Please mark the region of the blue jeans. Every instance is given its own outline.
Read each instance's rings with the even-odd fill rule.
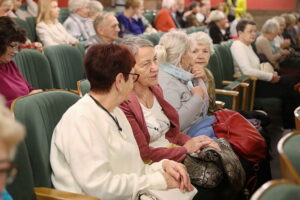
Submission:
[[[215,136],[214,131],[212,125],[212,123],[216,120],[215,116],[208,116],[199,122],[195,124],[188,130],[187,135],[189,135],[191,137],[195,137],[201,135],[205,135],[215,140],[218,139]]]

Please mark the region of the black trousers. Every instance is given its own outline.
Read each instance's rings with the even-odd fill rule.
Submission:
[[[294,116],[293,111],[294,113],[294,109],[300,106],[300,94],[295,91],[294,92],[293,86],[300,81],[298,77],[293,75],[282,75],[280,81],[274,84],[270,82],[262,81],[257,81],[256,91],[255,96],[258,97],[264,97],[262,98],[273,97],[279,98],[283,101],[282,110],[282,114],[283,124],[284,128],[293,128],[295,127]]]

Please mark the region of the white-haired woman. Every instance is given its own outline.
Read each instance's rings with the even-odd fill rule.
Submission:
[[[192,42],[185,33],[179,31],[175,31],[164,35],[155,49],[160,66],[161,71],[160,71],[158,79],[159,83],[162,87],[165,99],[176,109],[179,115],[180,130],[187,133],[191,136],[198,136],[200,133],[196,131],[196,127],[202,120],[206,119],[209,105],[209,97],[205,83],[200,77],[203,76],[204,71],[199,67],[193,68],[194,64],[193,49]],[[212,128],[208,130],[200,132],[214,139],[215,138]],[[198,62],[201,59],[194,59]],[[208,51],[210,52],[210,47]]]
[[[68,7],[71,13],[69,16],[63,24],[67,31],[74,37],[81,41],[85,41],[86,40],[92,36],[96,34],[92,26],[90,26],[91,24],[91,20],[88,15],[89,11],[89,5],[88,7],[89,0],[71,0],[69,3],[69,7]]]
[[[175,29],[180,27],[181,26],[177,23],[175,15],[176,15],[176,10],[177,12],[178,8],[176,0],[163,0],[162,3],[162,8],[157,14],[155,18],[154,25],[155,23],[155,28],[159,31],[167,32],[171,30],[171,29]]]
[[[263,60],[269,62],[273,64],[276,68],[279,68],[279,62],[291,53],[287,50],[283,49],[279,49],[279,51],[274,51],[273,45],[274,41],[273,41],[278,35],[280,31],[280,27],[277,21],[273,19],[268,19],[263,25],[261,31],[262,34],[257,38],[255,43],[256,45],[257,53],[265,56],[267,60]]]
[[[42,42],[44,46],[57,45],[68,44],[73,45],[79,42],[78,41],[78,40],[68,33],[62,25],[58,22],[58,18],[60,9],[59,9],[57,0],[39,0],[39,14],[37,20],[37,22],[36,31],[40,41]]]
[[[209,23],[207,27],[209,31],[209,34],[212,39],[214,44],[219,44],[224,41],[226,41],[230,38],[229,35],[229,26],[228,21],[224,12],[217,10],[213,10],[209,15],[207,21]]]
[[[12,160],[13,160],[17,145],[24,139],[25,133],[23,126],[14,120],[12,115],[9,111],[4,105],[4,102],[2,96],[0,98],[0,199],[7,200],[12,200],[12,198],[5,189],[7,182],[16,175],[16,170],[13,164]]]

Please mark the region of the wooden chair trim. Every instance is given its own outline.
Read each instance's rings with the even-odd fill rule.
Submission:
[[[279,153],[280,165],[282,176],[287,179],[295,182],[298,184],[300,184],[300,176],[289,159],[285,153],[283,149],[285,142],[291,138],[296,135],[299,135],[300,133],[299,131],[295,131],[288,134],[281,138],[279,142],[278,143],[277,148]]]
[[[295,119],[296,129],[298,131],[300,131],[300,106],[296,108],[294,112]]]
[[[38,94],[47,92],[52,91],[61,91],[68,92],[78,95],[78,93],[72,90],[58,89],[47,89],[49,90],[45,90],[41,92],[33,94],[31,94],[24,96],[19,97],[14,100],[11,105],[10,110],[13,114],[14,110],[15,102],[20,99],[30,96],[32,96]]]
[[[279,179],[281,180],[273,180],[269,181],[264,184],[258,189],[257,190],[252,196],[250,200],[260,200],[262,196],[263,196],[265,192],[278,185],[285,184],[294,185],[298,185],[293,182],[289,180],[283,179]]]
[[[215,89],[215,93],[218,94],[225,95],[234,96],[238,96],[239,94],[239,92],[238,91],[226,90],[219,89]]]
[[[68,192],[61,191],[50,188],[42,187],[38,187],[34,188],[37,200],[100,200],[100,199],[95,197],[79,194],[72,193]]]
[[[216,100],[215,102],[217,106],[218,105],[222,108],[226,107],[225,106],[225,102]]]

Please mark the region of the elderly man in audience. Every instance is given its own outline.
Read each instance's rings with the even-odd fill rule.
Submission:
[[[96,33],[97,34],[93,36],[88,39],[85,43],[86,48],[87,48],[91,45],[99,43],[103,43],[108,44],[112,43],[116,40],[118,39],[118,35],[120,31],[119,24],[118,20],[116,18],[113,13],[105,12],[98,14],[94,21],[94,26]]]
[[[231,47],[231,52],[233,57],[235,68],[235,72],[241,74],[257,77],[258,81],[257,82],[255,97],[275,97],[279,98],[283,100],[282,117],[283,115],[283,126],[286,128],[290,128],[294,127],[293,111],[296,107],[300,105],[300,95],[295,92],[293,87],[298,81],[288,75],[279,76],[277,72],[272,70],[273,69],[268,70],[261,65],[258,57],[253,50],[251,44],[255,41],[256,37],[256,26],[255,22],[246,20],[242,20],[237,24],[238,40],[234,41]]]
[[[177,22],[176,17],[176,11],[178,10],[178,6],[176,0],[163,0],[162,3],[162,8],[157,14],[155,18],[154,25],[155,23],[155,28],[159,31],[167,32],[171,30],[172,29],[180,28],[180,24]]]
[[[58,18],[60,9],[58,6],[58,4],[57,0],[39,0],[39,14],[37,19],[36,32],[40,40],[44,45],[44,46],[70,44],[70,45],[74,45],[78,43],[78,40],[66,31],[62,24],[58,22]]]
[[[88,15],[89,13],[89,8],[88,6],[89,0],[71,0],[69,3],[69,9],[71,13],[70,15],[63,24],[63,25],[69,33],[80,41],[84,41],[93,36],[95,32],[94,31],[91,26],[89,26],[90,22],[89,21],[91,20]]]

